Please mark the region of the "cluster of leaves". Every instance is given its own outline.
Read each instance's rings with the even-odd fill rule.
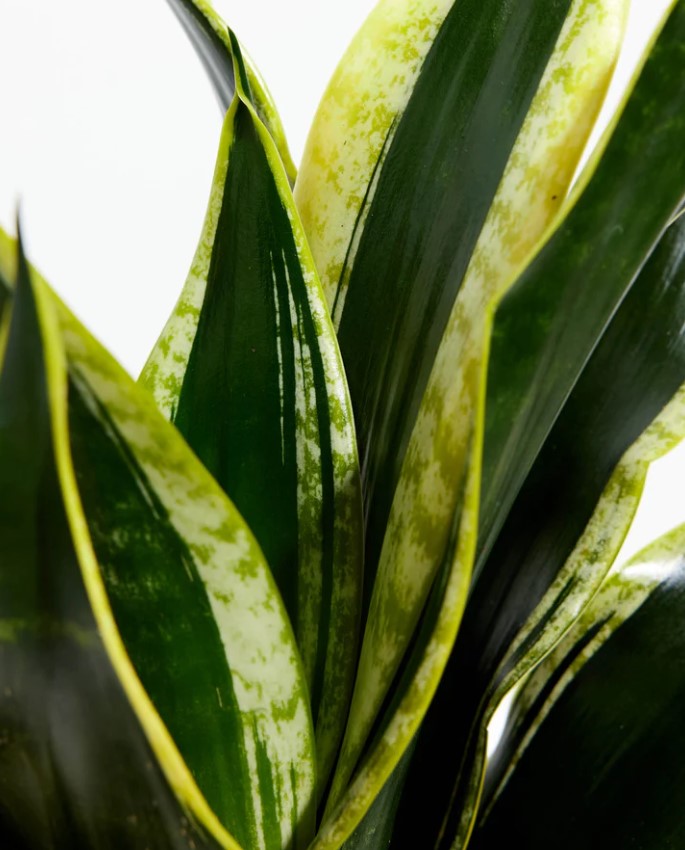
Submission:
[[[292,850],[491,849],[518,840],[525,848],[595,846],[660,848],[685,844],[685,741],[679,712],[685,692],[685,525],[622,566],[613,564],[636,509],[648,466],[685,436],[685,55],[685,4],[673,1],[614,120],[572,189],[573,179],[615,66],[626,16],[627,0],[381,0],[347,51],[319,109],[297,174],[271,96],[233,34],[203,0],[169,0],[210,74],[225,118],[206,220],[187,283],[136,384],[97,343],[27,262],[20,241],[0,233],[0,837],[3,847]],[[520,686],[499,749],[486,760],[488,723],[504,694]]]

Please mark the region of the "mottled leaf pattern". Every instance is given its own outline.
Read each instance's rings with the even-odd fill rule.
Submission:
[[[354,427],[342,363],[322,293],[280,160],[269,136],[251,106],[248,78],[235,39],[237,95],[226,117],[207,218],[193,266],[178,303],[144,369],[140,379],[242,513],[264,551],[291,618],[305,666],[317,737],[320,783],[324,785],[342,736],[356,658],[362,571],[362,530],[361,499]]]
[[[32,281],[23,254],[17,266],[17,289],[0,380],[0,666],[0,839],[5,847],[86,847],[111,850],[125,846],[181,850],[240,850],[215,819],[143,689],[122,646],[96,564],[75,484],[68,439],[66,366],[57,324],[44,286]]]
[[[311,719],[302,668],[285,612],[263,556],[242,518],[156,407],[65,309],[56,302],[69,365],[71,402],[69,416],[77,482],[84,504],[85,518],[117,624],[143,684],[219,818],[246,848],[305,847],[312,833],[315,770]]]
[[[222,113],[228,110],[235,94],[235,81],[233,63],[233,52],[228,27],[207,0],[167,0],[179,20],[205,69],[216,93]],[[263,79],[243,48],[244,61],[250,88],[253,94],[255,109],[269,131],[277,147],[290,183],[295,183],[296,168],[292,160],[279,114]]]
[[[350,718],[328,810],[342,798],[349,812],[349,799],[342,796],[400,668],[438,569],[451,569],[444,611],[421,647],[412,677],[404,676],[395,692],[396,717],[389,713],[383,723],[403,731],[382,738],[370,747],[368,774],[375,773],[374,782],[394,765],[425,711],[451,647],[465,602],[473,553],[478,492],[478,459],[470,466],[474,421],[478,405],[489,302],[506,283],[543,231],[567,189],[605,91],[614,62],[623,18],[623,5],[581,2],[574,4],[556,40],[547,47],[552,54],[533,97],[510,156],[450,318],[446,336],[441,343],[395,495],[370,606]],[[543,32],[549,24],[540,6],[533,19]],[[408,276],[400,285],[420,288],[422,277]],[[521,24],[503,14],[502,24],[516,29]],[[460,148],[452,165],[461,173]],[[370,801],[377,786],[365,785]],[[536,75],[538,68],[526,68],[522,75]],[[562,84],[568,97],[558,97]],[[367,534],[374,535],[372,519]]]

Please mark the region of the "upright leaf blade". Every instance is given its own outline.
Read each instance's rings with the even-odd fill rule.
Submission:
[[[3,745],[0,749],[0,836],[5,847],[82,846],[112,850],[116,847],[239,850],[236,844],[216,822],[143,691],[124,653],[97,575],[73,484],[67,436],[65,364],[54,319],[42,288],[33,288],[23,255],[18,263],[18,289],[0,382],[0,597],[0,723]]]
[[[408,799],[419,800],[424,815],[423,830],[430,821],[436,834],[442,831],[446,848],[457,834],[463,847],[476,808],[485,761],[487,723],[504,693],[537,663],[566,630],[595,591],[616,556],[636,510],[649,463],[664,454],[685,435],[684,383],[685,379],[685,221],[673,223],[612,320],[561,413],[508,518],[481,577],[474,585],[453,653],[420,734],[413,769],[405,791]],[[411,823],[401,806],[397,833],[411,835]],[[428,775],[434,778],[436,790],[429,794],[423,790]]]
[[[263,556],[241,517],[174,429],[156,410],[153,400],[140,390],[55,298],[67,350],[73,399],[70,416],[78,482],[82,489],[86,522],[119,626],[138,673],[183,754],[220,818],[239,837],[244,848],[305,848],[313,831],[315,758],[307,691],[294,639],[278,593]]]
[[[489,366],[488,419],[485,442],[481,540],[485,553],[497,531],[592,348],[661,234],[681,205],[685,191],[685,118],[682,111],[685,83],[682,73],[684,12],[681,4],[674,9],[662,38],[658,39],[597,171],[555,237],[541,251],[499,306]],[[636,198],[646,199],[637,211],[629,203]],[[511,358],[511,343],[517,339],[516,364]],[[557,282],[553,288],[546,283],[553,278]]]
[[[338,70],[319,110],[294,192],[332,308],[350,386],[359,437],[367,521],[365,600],[368,606],[392,501],[410,436],[445,327],[516,140],[571,5],[567,0],[510,4],[469,0],[460,3],[382,2],[367,21]],[[603,96],[615,60],[625,3],[612,0],[606,3],[579,3],[574,15],[587,30],[593,15],[598,36],[594,51],[577,57],[586,74],[580,85],[585,97],[576,129],[565,123],[557,139],[559,173],[547,171],[544,191],[528,221],[533,244],[562,200],[581,151]],[[550,122],[543,131],[542,146],[549,143]],[[570,70],[572,89],[582,78]],[[511,219],[499,225],[507,232]],[[506,248],[527,250],[526,244]]]
[[[357,648],[362,561],[361,499],[354,427],[342,362],[315,271],[281,165],[270,138],[251,106],[236,41],[238,92],[226,118],[207,219],[198,251],[181,298],[140,378],[246,518],[265,553],[293,623],[306,670],[316,728],[321,786],[332,766],[347,712]]]
[[[507,282],[512,270],[534,243],[555,205],[548,192],[562,194],[570,181],[584,140],[603,96],[614,57],[619,18],[616,5],[577,3],[566,21],[512,153],[455,306],[451,337],[439,354],[432,394],[422,409],[421,429],[412,439],[412,465],[404,469],[391,515],[369,614],[351,714],[331,803],[337,802],[367,743],[367,737],[392,686],[399,702],[405,688],[417,690],[410,721],[417,724],[436,685],[460,619],[468,587],[478,493],[477,458],[470,468],[469,455],[474,446],[471,430],[477,409],[476,397],[482,377],[479,362],[488,300]],[[440,615],[440,640],[431,641],[430,629],[419,651],[431,670],[430,677],[418,675],[420,661],[414,667],[418,690],[408,675],[394,683],[440,564],[452,571],[450,603]],[[406,720],[401,739],[405,744],[411,736]],[[558,97],[559,79],[564,81],[565,99]],[[417,492],[416,479],[426,473]],[[559,158],[559,148],[566,150],[566,158]]]

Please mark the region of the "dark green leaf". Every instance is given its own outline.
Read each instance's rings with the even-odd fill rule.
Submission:
[[[100,570],[119,630],[141,680],[217,817],[240,841],[244,849],[306,847],[312,835],[315,770],[311,721],[301,663],[282,603],[263,556],[241,517],[174,429],[157,411],[153,403],[91,338],[62,305],[55,300],[69,359],[70,389],[69,423],[79,492],[73,494],[82,502],[89,543],[94,548],[93,569]]]
[[[685,59],[685,8],[676,6],[647,63],[606,152],[583,195],[555,235],[539,253],[497,309],[489,367],[480,536],[481,548],[486,554],[566,398],[604,328],[663,231],[681,205],[685,191],[685,77],[679,72]]]
[[[603,13],[594,19],[584,3],[575,5],[545,60],[522,125],[516,129],[511,153],[485,223],[466,276],[454,305],[444,305],[449,322],[438,351],[404,463],[389,522],[372,597],[348,726],[328,807],[329,817],[322,830],[321,847],[328,847],[356,807],[362,808],[360,791],[345,790],[348,783],[371,797],[411,738],[431,698],[451,648],[466,599],[475,539],[479,479],[480,421],[485,344],[491,316],[489,302],[498,296],[538,238],[556,205],[547,194],[551,186],[562,194],[575,166],[578,144],[596,111],[613,60],[620,17],[618,5],[591,4],[594,11]],[[441,566],[446,576],[443,602],[410,665],[413,677],[399,673],[435,577]],[[461,168],[460,155],[470,158],[456,142],[453,191]],[[528,9],[531,21],[544,31],[542,9]],[[478,126],[487,119],[476,96],[473,119]],[[510,17],[501,10],[508,34],[519,31]],[[493,80],[481,80],[479,68],[468,67],[486,90]],[[368,737],[380,727],[386,730],[370,745]],[[397,708],[381,720],[381,713],[390,702]],[[420,277],[407,279],[408,288],[422,285]],[[371,276],[368,281],[371,303],[375,282]],[[497,42],[498,51],[507,54],[507,44]],[[379,180],[390,166],[389,153]],[[379,436],[382,452],[389,445]],[[414,392],[413,382],[401,391]],[[387,313],[393,315],[394,295]],[[396,356],[405,357],[401,344]]]
[[[1,323],[7,303],[9,299],[10,285],[4,278],[2,274],[0,274],[0,323]]]
[[[677,418],[677,400],[616,466],[623,455],[672,398],[685,378],[685,247],[685,221],[673,225],[631,289],[633,278],[681,200],[685,187],[685,120],[685,79],[673,70],[680,68],[685,32],[685,6],[677,8],[651,57],[594,177],[571,213],[512,291],[520,300],[506,301],[495,319],[495,361],[487,379],[495,417],[516,399],[549,420],[558,415],[499,535],[472,590],[455,648],[424,724],[406,799],[422,800],[422,834],[444,835],[440,848],[466,835],[482,772],[485,726],[497,695],[535,662],[569,623],[613,561],[638,502],[647,464],[681,436],[685,424]],[[509,393],[516,365],[533,364],[533,356],[520,360],[540,329],[545,330],[537,373],[520,397]],[[400,816],[398,834],[411,845],[411,821]],[[513,454],[523,465],[531,443]],[[514,409],[510,409],[512,432],[520,432]],[[625,161],[640,139],[641,153]],[[432,778],[431,793],[426,793],[426,776]],[[621,305],[604,333],[615,306]],[[508,323],[516,310],[518,325]],[[538,315],[550,318],[537,326]],[[640,196],[639,208],[629,200]]]
[[[43,295],[37,304],[23,257],[19,258],[18,289],[0,383],[0,838],[4,847],[31,850],[48,847],[118,850],[123,847],[152,849],[237,848],[227,837],[217,842],[187,809],[188,796],[177,798],[172,787],[185,781],[170,759],[161,763],[151,741],[149,719],[146,729],[131,702],[102,634],[107,622],[106,611],[94,616],[92,589],[84,584],[84,565],[74,537],[74,503],[65,494],[64,467],[69,452],[61,438],[59,420],[65,418],[66,382],[60,354]]]
[[[233,51],[227,25],[215,11],[207,0],[167,0],[189,38],[214,88],[223,115],[228,110],[235,94],[235,82],[233,62]],[[260,75],[248,57],[246,57],[246,69],[255,108],[274,140],[291,184],[295,182],[296,170],[290,154],[281,120],[268,90]]]
[[[553,845],[561,849],[591,846],[661,850],[684,846],[685,824],[682,815],[685,792],[685,733],[681,717],[685,691],[685,526],[652,545],[610,578],[573,634],[565,641],[554,665],[546,665],[546,681],[524,722],[533,740],[524,739],[514,770],[473,837],[472,850],[488,850],[511,844],[535,850]]]
[[[324,786],[336,754],[347,713],[357,651],[362,565],[361,496],[353,419],[342,364],[323,296],[280,160],[266,131],[255,116],[243,88],[246,74],[227,114],[204,233],[182,296],[140,378],[245,518],[264,551],[291,618],[305,666],[317,736],[320,783]],[[235,41],[237,76],[241,74],[240,55]]]
[[[422,4],[410,21],[404,8],[393,12],[383,3],[361,31],[359,48],[344,60],[315,123],[296,188],[296,197],[331,306],[350,386],[359,438],[367,520],[365,599],[368,606],[390,510],[407,446],[445,328],[509,159],[571,5],[569,0],[528,0],[513,5],[496,0],[467,0],[458,3]],[[574,58],[577,68],[565,70],[564,109],[574,109],[567,96],[575,87],[584,89],[587,98],[577,113],[578,135],[554,128],[551,119],[545,129],[554,140],[556,169],[547,168],[541,186],[528,174],[536,199],[512,227],[518,209],[509,208],[506,221],[498,223],[510,238],[517,225],[534,241],[561,204],[585,138],[584,129],[592,123],[613,63],[622,4],[593,4],[597,22],[589,28],[586,9],[577,15],[576,26],[590,42],[600,28],[604,39],[594,53],[594,64],[582,82],[573,76],[585,59],[581,45]],[[522,167],[533,166],[534,145],[524,151]],[[404,82],[397,93],[392,87],[392,73]],[[407,51],[401,75],[397,70],[403,48]],[[357,70],[363,60],[369,64],[363,79]],[[368,151],[356,140],[365,131]]]

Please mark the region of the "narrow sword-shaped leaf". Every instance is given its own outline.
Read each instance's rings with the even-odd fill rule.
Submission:
[[[340,304],[334,319],[338,322],[352,262],[376,186],[376,180],[396,125],[406,108],[424,61],[454,1],[428,2],[424,0],[381,0],[374,8],[341,59],[320,103],[307,140],[294,194],[330,307]]]
[[[681,527],[673,531],[635,556],[628,562],[613,567],[602,583],[597,594],[569,630],[523,682],[514,699],[500,742],[488,763],[481,813],[479,818],[480,824],[484,822],[523,753],[543,721],[574,676],[620,625],[631,617],[655,589],[670,576],[671,558],[679,540],[681,547],[685,530]]]
[[[212,807],[246,849],[305,847],[313,830],[314,743],[303,673],[291,630],[265,560],[242,518],[173,428],[156,410],[153,402],[92,339],[62,305],[56,303],[68,354],[71,392],[70,425],[78,483],[84,499],[85,516],[121,635],[143,682]]]
[[[42,286],[33,287],[23,255],[18,264],[18,287],[0,381],[0,750],[0,840],[5,847],[85,847],[110,850],[124,846],[149,850],[240,849],[213,816],[140,684],[120,641],[96,565],[74,483],[67,433],[67,378],[57,325]]]
[[[500,847],[504,840],[530,848],[549,847],[550,835],[558,848],[569,848],[592,844],[653,850],[682,846],[685,836],[681,809],[685,795],[685,740],[682,717],[685,682],[683,659],[685,655],[685,525],[680,527],[645,550],[609,578],[583,618],[565,642],[556,666],[546,665],[546,681],[524,722],[529,728],[514,769],[473,837],[473,850]]]
[[[443,332],[514,145],[571,4],[569,0],[528,0],[514,5],[492,0],[461,0],[457,3],[381,3],[368,19],[341,65],[319,109],[296,185],[296,198],[331,304],[350,387],[359,437],[366,515],[365,605],[370,597],[391,504],[407,445]],[[625,2],[588,3],[604,36],[594,55],[579,56],[588,73],[585,83],[601,99],[615,58]],[[530,220],[531,228],[543,228],[564,197],[567,185],[566,164],[577,159],[576,145],[584,145],[587,118],[594,119],[597,102],[581,118],[577,131],[558,137],[561,169],[545,186],[544,199]]]
[[[680,37],[679,28],[683,24],[674,17],[660,42],[661,52],[656,51],[651,66],[651,73],[645,72],[640,80],[637,95],[631,101],[632,110],[628,109],[603,163],[604,171],[600,170],[600,180],[604,177],[604,187],[611,186],[613,192],[610,196],[616,215],[626,212],[621,207],[631,191],[616,177],[616,169],[624,159],[623,147],[632,138],[654,138],[654,145],[648,152],[648,157],[640,162],[646,169],[640,174],[634,175],[635,185],[639,187],[641,180],[648,184],[650,172],[663,178],[663,158],[672,147],[676,161],[676,175],[680,164],[680,145],[678,121],[671,122],[672,115],[677,115],[682,92],[677,79],[671,79],[672,85],[670,91],[662,85],[660,78],[675,61]],[[436,721],[436,710],[431,708],[417,747],[417,758],[423,762],[423,767],[409,771],[410,783],[405,799],[413,806],[417,799],[425,798],[421,808],[422,814],[420,836],[422,842],[439,841],[441,846],[449,846],[455,834],[455,828],[465,826],[467,831],[470,818],[468,807],[450,806],[450,796],[455,783],[448,781],[426,782],[427,775],[434,777],[433,765],[437,764],[447,772],[456,773],[464,755],[460,747],[446,747],[442,736],[448,735],[452,738],[460,738],[460,729],[464,729],[464,724],[453,724],[455,705],[465,698],[468,705],[471,699],[480,700],[483,694],[481,690],[469,695],[469,685],[450,674],[449,667],[444,679],[450,684],[441,684],[433,703],[441,706],[445,722],[444,726]],[[424,426],[432,421],[440,423],[442,441],[435,440],[435,446],[440,448],[442,456],[438,457],[431,447],[435,428],[426,430],[413,458],[411,445],[405,464],[411,459],[415,462],[414,471],[414,481],[410,480],[409,497],[406,503],[410,513],[400,514],[402,520],[398,525],[400,533],[409,526],[408,518],[420,502],[420,493],[435,493],[435,483],[439,478],[439,472],[446,459],[460,457],[454,451],[454,446],[460,443],[454,436],[463,433],[462,442],[469,443],[468,421],[458,415],[464,404],[464,392],[454,392],[455,384],[461,391],[463,384],[454,381],[454,362],[458,360],[460,351],[458,344],[464,340],[464,319],[455,311],[455,322],[445,339],[445,343],[438,357],[431,381],[435,379],[434,394],[430,386],[425,398],[443,403],[445,398],[448,403],[440,408],[443,415],[436,418],[435,411],[428,407],[423,422]],[[659,234],[659,227],[664,228],[672,216],[673,208],[679,206],[682,191],[674,183],[666,188],[664,179],[660,184],[665,193],[660,198],[658,193],[649,206],[649,214],[639,218],[643,233],[638,236],[639,230],[633,228],[633,235],[643,238],[647,242],[642,255],[633,254],[634,270],[630,270],[630,248],[628,254],[628,269],[617,266],[614,270],[614,285],[623,286],[623,293],[631,283],[632,274],[638,269],[643,257]],[[410,847],[412,839],[416,840],[415,829],[419,827],[417,822],[411,823],[404,817],[410,810],[407,803],[400,803],[397,834],[401,845],[404,840]],[[488,340],[493,304],[485,313],[483,338]],[[482,384],[470,382],[476,394],[473,405],[477,411],[482,397]],[[654,126],[646,127],[646,110],[650,110],[660,132],[653,134]],[[595,221],[587,231],[587,240],[595,239],[601,225]],[[608,320],[613,305],[602,304],[601,299],[597,305],[601,316],[601,308],[606,310],[604,322]],[[573,280],[574,270],[569,261],[563,268],[568,279]],[[441,823],[451,809],[458,824]],[[458,495],[452,497],[456,502],[459,492],[457,474],[455,484],[445,490]],[[585,176],[585,183],[597,167],[598,156]],[[473,369],[478,360],[477,355],[475,359],[467,358],[464,362]],[[468,658],[479,658],[477,647],[472,649]],[[469,766],[476,756],[472,752],[466,757]],[[478,608],[470,608],[474,615],[474,620],[478,621]],[[465,821],[459,822],[459,812],[466,813]],[[446,749],[452,753],[450,759],[443,758]],[[531,598],[531,610],[540,597]],[[604,256],[600,247],[598,255],[598,264]],[[428,787],[436,789],[435,793],[425,794]],[[609,224],[605,232],[610,235],[614,232]],[[532,309],[528,317],[534,322],[535,313]],[[453,356],[441,360],[441,356],[448,352]],[[537,285],[542,289],[545,284],[544,277]],[[550,229],[554,232],[560,227],[558,222]],[[460,657],[459,647],[454,654],[455,660]],[[578,206],[583,211],[585,196]],[[563,557],[556,567],[557,571],[564,562]],[[507,290],[507,281],[498,295]],[[547,577],[551,584],[555,572]],[[422,741],[427,738],[430,744],[426,747]],[[412,439],[420,433],[418,426]],[[630,516],[624,518],[624,529]],[[451,695],[443,700],[441,693]],[[478,446],[478,430],[474,440]],[[466,839],[466,834],[461,834],[461,841]],[[467,735],[471,724],[466,723]],[[466,780],[472,775],[467,770]],[[555,279],[550,272],[548,280]],[[450,439],[446,438],[445,430],[450,435]]]
[[[207,0],[167,0],[196,51],[214,88],[223,115],[228,110],[235,94],[235,81],[231,43],[228,27]],[[243,48],[243,54],[250,88],[253,94],[255,109],[269,131],[276,145],[291,185],[294,183],[297,171],[290,154],[281,120],[271,95],[257,69]]]
[[[648,464],[668,451],[685,433],[682,385],[685,373],[685,220],[672,224],[606,330],[555,425],[506,522],[483,572],[472,591],[454,650],[419,737],[414,766],[405,790],[408,799],[421,800],[423,835],[432,821],[434,831],[444,833],[442,846],[449,847],[457,834],[460,848],[465,843],[477,802],[485,760],[487,725],[503,694],[548,652],[595,591],[618,552],[638,504]],[[412,824],[401,813],[397,826],[399,835],[411,834]],[[435,780],[435,790],[429,796],[423,789],[427,774]]]
[[[585,175],[582,197],[498,307],[489,366],[480,540],[485,555],[568,394],[594,345],[653,247],[682,204],[685,193],[685,113],[685,74],[681,73],[684,52],[685,6],[671,3],[672,13],[655,45],[594,176]],[[637,197],[645,200],[637,212],[629,202]],[[516,344],[516,357],[512,359],[512,344]]]
[[[619,7],[613,4],[578,2],[573,5],[513,150],[460,293],[446,348],[441,347],[436,367],[441,369],[421,410],[420,427],[413,440],[394,503],[371,603],[349,722],[332,796],[335,802],[350,777],[412,637],[436,571],[443,561],[467,467],[476,394],[481,376],[478,367],[487,304],[533,246],[557,205],[549,193],[564,196],[603,96],[615,57],[620,29]],[[462,543],[460,567],[461,599],[449,614],[456,629],[469,581],[469,547],[473,547],[473,515],[463,517],[467,532]],[[418,471],[433,460],[419,493],[414,488]],[[431,452],[438,452],[443,466],[437,470]],[[443,446],[443,437],[452,438],[449,446]],[[462,433],[453,423],[460,419]]]
[[[440,766],[457,778],[436,785],[452,792],[433,796],[427,801],[437,819],[449,818],[444,835],[445,847],[456,833],[465,842],[485,752],[484,724],[506,681],[525,671],[550,636],[570,621],[577,597],[572,593],[568,604],[548,605],[534,619],[517,655],[508,661],[495,682],[490,681],[515,635],[547,590],[569,592],[579,560],[571,559],[566,570],[559,574],[576,541],[566,535],[572,527],[560,513],[562,533],[552,558],[544,526],[530,530],[529,543],[512,547],[506,537],[492,549],[493,540],[512,501],[613,311],[621,302],[654,243],[682,203],[685,186],[684,124],[685,78],[681,72],[685,26],[685,7],[676,5],[635,88],[599,163],[599,152],[584,176],[568,215],[519,280],[497,313],[488,379],[487,422],[479,552],[480,571],[454,653],[431,708],[416,754],[425,766],[414,773],[418,778],[440,752]],[[606,541],[602,539],[601,504],[594,525],[588,532],[587,548],[597,547],[597,571],[608,568],[633,513],[621,511]],[[511,522],[513,528],[530,523],[530,501]],[[620,480],[609,484],[608,506],[620,495]],[[532,566],[515,586],[516,570],[527,561]],[[557,503],[538,496],[531,497],[536,506]],[[589,520],[592,502],[588,499],[581,525]],[[623,423],[617,418],[614,433],[621,439]],[[535,492],[536,476],[532,477],[529,492]],[[639,212],[635,210],[634,198],[641,197]],[[462,720],[454,723],[456,704]],[[601,379],[594,398],[603,393]],[[446,750],[452,753],[450,761],[443,759]],[[500,473],[493,473],[497,456]]]
[[[176,307],[140,378],[241,512],[265,553],[292,620],[307,674],[317,737],[320,783],[323,788],[337,751],[347,712],[356,657],[362,571],[362,530],[361,497],[353,419],[340,355],[317,277],[281,165],[271,139],[251,107],[245,83],[238,83],[236,99],[227,113],[205,227],[189,278]]]

